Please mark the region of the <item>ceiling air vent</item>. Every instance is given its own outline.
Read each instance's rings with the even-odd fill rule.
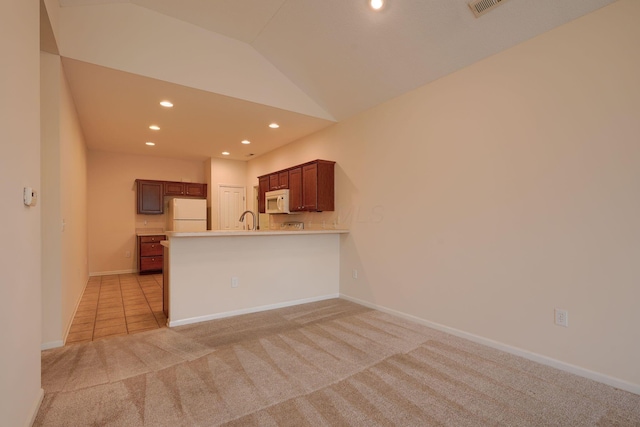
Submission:
[[[495,8],[507,0],[475,0],[468,4],[476,18],[477,18]]]

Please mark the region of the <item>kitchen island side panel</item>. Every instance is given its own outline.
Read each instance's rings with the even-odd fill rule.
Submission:
[[[300,303],[339,296],[339,260],[340,234],[322,234],[318,235],[258,235],[254,236],[178,237],[170,238],[170,277],[169,326],[175,326]],[[233,281],[237,281],[237,287],[232,286]]]

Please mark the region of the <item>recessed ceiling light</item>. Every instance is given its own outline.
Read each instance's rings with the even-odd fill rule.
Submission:
[[[153,142],[146,142],[145,144],[148,146],[155,146],[155,143]]]
[[[222,152],[222,156],[223,155],[227,156],[230,155],[230,153],[226,151]]]
[[[150,124],[149,129],[154,130],[160,130],[160,127],[156,125],[151,125]]]
[[[279,125],[276,123],[273,123],[269,124],[269,126],[270,128],[275,129],[279,128]]]
[[[166,107],[168,108],[173,107],[173,103],[167,100],[163,100],[165,101],[161,101],[160,104],[161,106]]]
[[[370,0],[370,6],[375,10],[380,10],[384,5],[384,0]]]
[[[245,140],[241,141],[241,143],[247,145],[251,143],[249,140]]]

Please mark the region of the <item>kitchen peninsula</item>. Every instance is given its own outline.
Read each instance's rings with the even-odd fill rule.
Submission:
[[[349,231],[335,229],[284,231],[273,230],[252,231],[166,232],[168,240],[162,243],[165,248],[165,308],[168,312],[168,326],[176,326],[336,297],[339,295],[339,256],[341,235]]]

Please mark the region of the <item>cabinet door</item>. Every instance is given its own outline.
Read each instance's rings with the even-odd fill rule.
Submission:
[[[271,191],[279,189],[279,183],[278,174],[276,173],[269,175],[269,191]]]
[[[185,195],[193,197],[197,197],[204,198],[206,197],[206,184],[196,183],[184,183]]]
[[[284,189],[289,189],[289,171],[281,171],[279,172],[273,173],[269,175],[269,191]]]
[[[184,184],[181,182],[165,182],[164,185],[164,195],[171,196],[179,196],[184,195],[185,191],[184,188]]]
[[[289,170],[289,197],[290,211],[300,211],[304,209],[303,204],[303,185],[302,168],[300,167]]]
[[[160,181],[149,181],[137,180],[137,210],[138,214],[163,214],[163,183]]]
[[[335,202],[334,176],[335,162],[317,160],[317,200],[316,211],[333,211]]]
[[[303,210],[317,210],[318,183],[317,174],[318,169],[316,164],[302,166],[302,202]]]
[[[266,213],[265,193],[269,190],[269,176],[263,176],[259,178],[259,193],[258,197],[259,197],[258,201],[259,213]]]
[[[280,189],[288,189],[289,187],[289,171],[287,170],[288,171],[283,171],[278,173],[279,190]]]

